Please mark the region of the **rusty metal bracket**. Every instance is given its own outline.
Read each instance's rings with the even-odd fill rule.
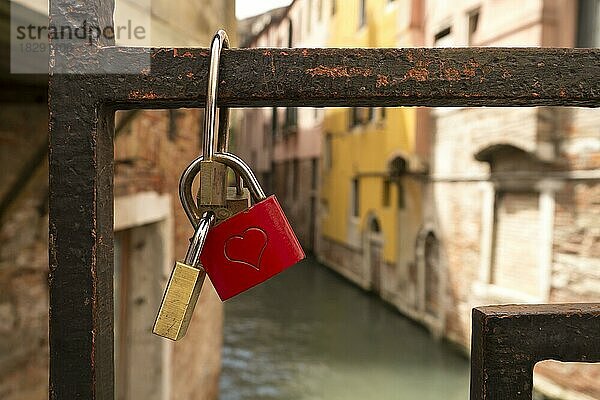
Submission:
[[[471,400],[530,400],[532,396],[534,366],[537,362],[549,359],[566,362],[600,362],[600,303],[594,304],[556,304],[491,306],[475,308],[472,313],[471,382]]]

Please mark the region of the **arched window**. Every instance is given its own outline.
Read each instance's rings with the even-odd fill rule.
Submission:
[[[380,225],[378,219],[376,218],[372,218],[370,222],[369,227],[370,232],[376,233],[380,233],[381,231]]]
[[[402,176],[407,172],[408,168],[408,163],[406,159],[400,156],[397,156],[388,162],[388,169],[389,181],[395,183],[397,190],[397,207],[402,210],[405,206],[405,202],[404,187],[402,180]]]

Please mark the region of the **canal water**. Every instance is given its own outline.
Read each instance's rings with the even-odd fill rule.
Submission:
[[[442,342],[433,340],[423,328],[405,318],[378,299],[357,288],[312,259],[308,259],[257,287],[226,302],[225,311],[223,366],[220,384],[220,400],[273,399],[315,399],[336,400],[373,399],[468,400],[469,374],[469,362]]]

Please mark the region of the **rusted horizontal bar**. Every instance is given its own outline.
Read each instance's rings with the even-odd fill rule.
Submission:
[[[272,49],[235,49],[223,51],[219,104],[233,106],[520,106],[600,106],[600,49],[480,48],[429,49],[423,48],[395,49]],[[115,102],[126,108],[141,107],[154,108],[158,107],[201,106],[205,95],[208,55],[207,49],[159,49],[107,47],[91,54],[114,69],[122,65],[139,73],[125,76],[119,74],[97,75],[71,75],[71,79],[84,79],[86,85],[102,91],[100,95],[108,102]],[[87,64],[97,68],[97,62]]]
[[[471,400],[528,400],[532,399],[533,371],[534,365],[539,361],[550,359],[566,362],[600,362],[600,303],[594,304],[558,304],[493,306],[474,308],[472,315],[471,382]]]

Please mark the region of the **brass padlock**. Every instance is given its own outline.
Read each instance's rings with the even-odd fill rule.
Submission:
[[[200,185],[197,196],[198,204],[204,206],[217,208],[222,207],[226,207],[227,187],[227,167],[214,161],[203,160],[201,162],[200,177]],[[218,213],[216,213],[217,218],[218,220]]]
[[[242,187],[241,178],[236,173],[236,186],[230,186],[226,188],[226,195],[223,203],[217,203],[216,194],[214,188],[220,189],[218,181],[212,180],[214,175],[209,177],[204,171],[205,168],[215,170],[217,164],[227,168],[224,164],[217,163],[213,161],[200,161],[200,174],[201,178],[200,185],[197,195],[198,213],[200,215],[207,211],[212,211],[215,213],[216,223],[217,224],[250,207],[251,203],[250,193],[247,188]],[[222,178],[226,181],[226,175]],[[212,203],[207,202],[212,200]]]
[[[184,262],[176,262],[163,297],[153,329],[154,334],[176,341],[185,336],[206,274],[200,263],[200,255],[209,230],[214,222],[214,213],[209,211],[203,214],[192,238]]]

